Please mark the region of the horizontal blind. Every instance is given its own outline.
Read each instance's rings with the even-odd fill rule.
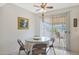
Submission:
[[[63,16],[59,17],[53,17],[52,20],[52,24],[60,24],[65,23],[65,17]]]

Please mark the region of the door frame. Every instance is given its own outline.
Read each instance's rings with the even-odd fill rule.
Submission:
[[[66,37],[66,50],[69,51],[70,51],[70,37],[71,39],[70,32],[70,11],[66,12],[66,27],[67,31],[65,32],[67,32]]]

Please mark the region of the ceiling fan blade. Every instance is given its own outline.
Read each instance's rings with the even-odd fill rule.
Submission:
[[[45,3],[44,7],[46,7],[47,3]]]
[[[51,9],[54,7],[52,6],[47,6],[49,7],[45,7]]]
[[[40,11],[40,9],[36,9],[36,11]]]
[[[39,7],[41,6],[35,5],[33,6],[35,7]]]

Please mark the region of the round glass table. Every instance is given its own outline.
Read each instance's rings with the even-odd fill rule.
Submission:
[[[34,38],[25,39],[25,44],[29,46],[27,47],[30,51],[32,55],[32,49],[34,44],[47,44],[48,46],[50,39],[49,37],[32,37]]]
[[[33,43],[46,43],[51,40],[50,39],[49,37],[32,37],[34,38],[25,39],[26,42]]]

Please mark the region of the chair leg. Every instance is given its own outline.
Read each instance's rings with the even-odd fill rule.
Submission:
[[[27,51],[27,53],[24,49],[24,51],[28,56],[30,52],[31,51]]]
[[[20,50],[19,48],[19,53],[18,53],[20,56]]]
[[[28,51],[27,55],[31,54],[30,53],[30,51]]]
[[[48,53],[50,49],[50,48],[49,46],[49,49],[45,52]]]
[[[45,49],[45,55],[47,55],[46,48]]]
[[[28,53],[24,50],[24,51],[26,54]]]
[[[55,50],[53,45],[53,51],[56,56]]]
[[[43,55],[47,55],[46,48],[42,53]]]

